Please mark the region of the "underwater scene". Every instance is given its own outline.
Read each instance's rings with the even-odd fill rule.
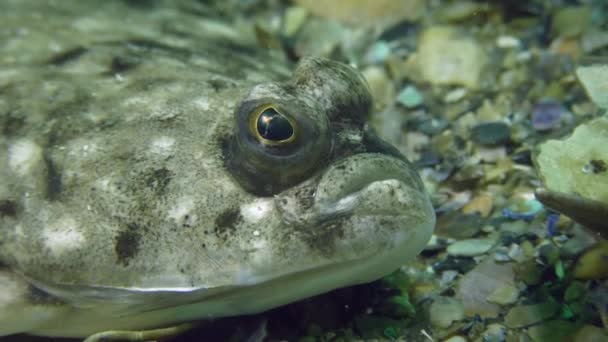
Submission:
[[[608,0],[117,0],[0,0],[0,341],[172,341],[231,341],[594,342],[608,341],[608,94]]]

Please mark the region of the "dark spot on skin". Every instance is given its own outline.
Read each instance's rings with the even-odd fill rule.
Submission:
[[[5,199],[4,200],[0,200],[0,217],[16,217],[18,212],[17,204],[14,201]]]
[[[211,80],[207,80],[207,83],[217,92],[228,87],[229,85],[226,81],[219,79],[209,79]]]
[[[87,49],[81,46],[79,46],[59,53],[50,58],[47,63],[56,66],[60,66],[64,65],[69,62],[76,60],[86,53]]]
[[[45,155],[45,160],[47,172],[47,198],[52,201],[57,199],[61,193],[62,189],[62,182],[61,175],[55,164],[49,155]]]
[[[3,127],[2,132],[4,135],[9,137],[13,136],[17,136],[25,124],[25,117],[17,113],[17,111],[10,111],[2,116],[6,119],[3,121]]]
[[[215,220],[215,231],[217,234],[225,237],[236,229],[236,225],[243,219],[238,208],[233,208],[228,210],[227,210],[220,214]]]
[[[138,252],[141,238],[141,234],[139,225],[135,223],[128,223],[126,229],[122,230],[115,239],[115,253],[117,257],[119,263],[124,266],[128,266],[129,262]]]
[[[111,61],[110,65],[110,69],[107,74],[123,73],[135,67],[139,64],[139,60],[133,57],[127,56],[114,56]]]
[[[591,171],[595,174],[597,174],[605,172],[608,168],[607,164],[606,162],[602,160],[596,159],[597,160],[592,160],[590,161]]]
[[[306,187],[300,188],[296,191],[294,195],[298,203],[297,206],[302,208],[302,209],[306,210],[312,207],[314,203],[314,196],[316,189],[315,187],[309,186],[311,187]]]
[[[157,0],[122,0],[124,3],[131,7],[133,7],[141,10],[142,9],[151,9],[157,6],[159,1]]]
[[[155,169],[150,172],[146,173],[145,183],[147,187],[151,189],[158,195],[163,195],[166,189],[172,178],[172,172],[165,168],[161,168],[159,169]]]
[[[344,238],[344,229],[343,224],[346,219],[342,219],[338,220],[333,220],[330,222],[313,227],[307,227],[304,229],[298,229],[303,240],[311,250],[317,251],[321,256],[328,257],[334,255],[335,251],[336,241],[340,239]]]
[[[140,50],[140,52],[163,52],[171,55],[176,58],[183,59],[189,58],[193,54],[189,49],[173,46],[149,39],[134,39],[126,41],[120,43],[125,44],[131,49],[134,50]]]
[[[55,297],[44,291],[34,286],[30,285],[27,293],[29,301],[36,304],[43,305],[59,305],[64,304],[59,298]]]

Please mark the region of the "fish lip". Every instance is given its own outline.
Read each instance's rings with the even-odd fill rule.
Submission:
[[[320,216],[343,215],[356,209],[369,193],[369,189],[375,189],[380,192],[386,191],[387,197],[378,197],[379,202],[390,201],[389,195],[398,200],[400,195],[406,195],[411,192],[428,198],[422,181],[412,165],[406,159],[380,153],[364,153],[349,157],[329,167],[324,173],[316,188],[314,202]],[[368,214],[378,213],[386,215],[392,212],[389,208],[368,211]],[[392,211],[393,215],[400,215],[402,210],[397,209]],[[349,172],[342,171],[348,164],[352,164]],[[363,163],[360,169],[356,167]]]
[[[429,200],[421,180],[414,168],[407,160],[380,153],[359,153],[338,161],[327,168],[315,179],[277,195],[273,199],[284,223],[308,227],[327,225],[354,214],[361,215],[387,215],[398,216],[408,209],[404,206],[395,205],[373,208],[372,203],[367,203],[367,209],[363,210],[362,204],[366,202],[366,198],[374,188],[381,193],[386,193],[386,197],[378,196],[378,202],[392,202],[388,196],[392,194],[397,199],[411,193],[412,201]]]

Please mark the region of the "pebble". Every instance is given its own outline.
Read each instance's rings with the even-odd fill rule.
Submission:
[[[608,332],[604,329],[602,329],[592,325],[585,325],[578,331],[574,337],[573,342],[603,342],[608,341]]]
[[[551,320],[529,328],[528,333],[533,342],[540,342],[555,341],[560,342],[573,341],[569,337],[575,333],[577,329],[577,324],[569,321],[559,320]]]
[[[482,318],[494,318],[498,316],[501,311],[501,307],[497,304],[488,302],[486,298],[496,291],[500,287],[502,287],[508,284],[515,285],[515,274],[513,270],[513,263],[497,263],[490,257],[488,257],[473,269],[460,278],[456,286],[456,297],[461,299],[465,308],[465,312],[467,316],[473,316],[478,315]]]
[[[488,302],[498,304],[503,306],[513,304],[517,301],[520,291],[516,286],[509,284],[503,286],[498,288],[491,294],[486,298]]]
[[[566,110],[562,104],[556,101],[552,100],[545,100],[535,105],[532,112],[532,125],[535,130],[540,131],[547,131],[559,127],[562,117]]]
[[[375,112],[381,112],[392,104],[394,101],[396,91],[393,83],[389,78],[385,70],[378,66],[371,66],[364,69],[362,73],[369,86],[374,102],[374,108]],[[392,122],[387,119],[386,121]]]
[[[504,160],[507,156],[507,151],[505,146],[478,146],[475,151],[474,157],[481,161],[491,163],[495,163],[501,160]]]
[[[595,246],[584,253],[578,260],[574,269],[574,277],[580,279],[597,279],[608,278],[608,242],[602,241]]]
[[[489,239],[468,239],[466,240],[461,240],[454,243],[447,248],[448,254],[455,256],[463,256],[470,257],[484,254],[488,252],[494,245],[494,241]]]
[[[511,203],[508,207],[504,208],[502,212],[503,216],[514,220],[518,220],[531,221],[538,214],[544,209],[543,205],[537,200],[533,198],[527,198],[522,197],[513,199],[513,203]]]
[[[448,2],[439,7],[436,14],[442,21],[449,21],[458,22],[472,17],[476,15],[479,15],[480,11],[485,9],[483,4],[472,1],[461,0],[457,1]]]
[[[389,45],[386,41],[381,41],[374,42],[370,47],[364,57],[365,62],[372,64],[376,64],[383,63],[391,53],[391,49]]]
[[[504,36],[499,36],[496,41],[496,45],[500,48],[507,49],[517,48],[521,45],[521,41],[516,37],[503,35]]]
[[[468,88],[477,89],[481,87],[481,77],[488,60],[486,53],[480,45],[473,39],[462,35],[455,28],[444,26],[435,26],[424,31],[420,39],[416,59],[417,68],[420,72],[422,79],[436,85],[461,85]]]
[[[527,260],[528,260],[523,250],[520,246],[520,245],[513,243],[509,248],[508,255],[510,259],[518,263],[521,263]]]
[[[559,304],[552,301],[544,302],[544,303],[528,305],[522,305],[511,308],[505,317],[505,323],[508,328],[520,328],[529,326],[541,322],[550,318],[556,314],[559,309]]]
[[[461,336],[454,336],[442,341],[445,342],[467,342],[466,338],[465,338]]]
[[[407,108],[414,108],[419,106],[423,103],[423,99],[422,94],[418,91],[416,87],[411,85],[407,86],[398,94],[397,99],[398,102]]]
[[[510,136],[511,134],[509,125],[503,122],[490,122],[486,123],[482,123],[472,127],[471,132],[471,139],[475,142],[482,145],[499,145],[504,144],[510,140]]]
[[[554,16],[552,28],[553,28],[553,33],[558,36],[569,37],[579,36],[581,34],[590,26],[591,20],[591,8],[584,6],[572,6],[570,7],[564,7],[558,10]]]
[[[486,342],[505,342],[507,334],[506,328],[502,325],[494,323],[488,325],[486,329],[481,335],[481,341]]]
[[[581,47],[585,53],[590,53],[608,46],[608,32],[604,31],[592,31],[592,32],[585,33],[581,39]]]
[[[605,90],[608,89],[608,63],[599,63],[585,66],[579,66],[576,70],[577,77],[585,89],[588,95],[595,104],[604,109],[608,109],[608,92]]]
[[[308,10],[302,7],[298,6],[291,6],[286,9],[284,17],[283,34],[288,37],[294,36],[304,24],[309,14]]]
[[[548,242],[538,247],[539,254],[543,262],[549,265],[552,265],[556,263],[559,259],[560,254],[560,250],[553,244],[549,242]]]
[[[456,279],[459,274],[460,273],[454,270],[446,270],[441,273],[440,286],[440,287],[444,287],[449,285],[450,284]]]
[[[537,263],[533,260],[528,260],[530,261],[523,262],[515,265],[514,268],[518,280],[523,281],[527,285],[536,285],[542,281],[542,271]]]
[[[450,212],[443,215],[438,218],[436,229],[436,234],[445,237],[460,239],[470,238],[471,237],[478,233],[482,225],[483,221],[479,214],[464,214],[454,211],[455,212]]]
[[[494,259],[496,261],[501,262],[505,262],[513,260],[508,256],[509,250],[507,247],[502,246],[495,248]]]
[[[457,88],[445,94],[444,101],[446,103],[454,103],[459,101],[466,97],[468,90],[465,88]]]
[[[472,258],[466,257],[459,258],[457,257],[450,257],[433,264],[434,271],[439,272],[449,270],[456,270],[461,273],[465,273],[468,272],[476,266],[476,262]]]
[[[455,321],[459,321],[465,318],[465,314],[464,307],[461,301],[457,299],[449,297],[437,297],[430,306],[429,311],[429,316],[431,324],[440,328],[448,328]]]
[[[493,196],[489,193],[485,192],[476,196],[468,203],[464,206],[462,210],[464,214],[472,214],[476,213],[480,214],[482,218],[488,217],[492,210],[493,206]]]
[[[418,20],[422,15],[426,6],[426,0],[340,0],[328,1],[306,0],[295,0],[297,4],[306,8],[316,15],[346,23],[365,26],[388,25],[404,20]]]

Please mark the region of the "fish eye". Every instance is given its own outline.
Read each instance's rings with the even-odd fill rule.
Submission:
[[[269,145],[281,145],[294,141],[296,134],[296,127],[295,122],[287,116],[281,113],[273,106],[264,106],[254,112],[258,113],[253,115],[250,124],[250,130],[257,139],[264,144]]]

